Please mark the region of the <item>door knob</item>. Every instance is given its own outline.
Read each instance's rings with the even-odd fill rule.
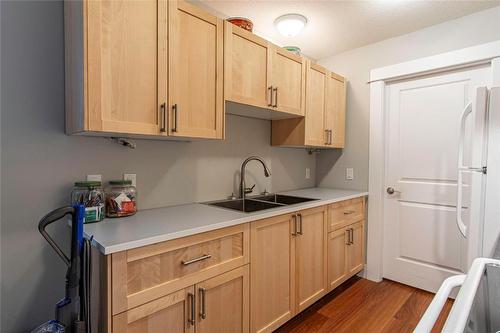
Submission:
[[[394,194],[396,192],[394,188],[392,187],[388,187],[386,190],[386,192],[390,195]]]

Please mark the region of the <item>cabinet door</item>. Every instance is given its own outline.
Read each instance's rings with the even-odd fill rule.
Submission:
[[[131,1],[109,1],[87,1],[87,25],[86,36],[87,66],[84,90],[87,94],[84,121],[86,129],[90,131],[112,132],[132,134],[159,135],[159,117],[160,105],[166,101],[166,72],[164,68],[166,61],[166,2],[157,0]]]
[[[323,296],[327,290],[327,229],[326,206],[310,209],[298,213],[298,235],[296,239],[296,250],[295,254],[296,260],[296,270],[297,274],[296,281],[296,290],[298,311],[301,311]]]
[[[359,222],[348,227],[351,231],[351,237],[350,244],[347,249],[348,253],[348,268],[349,274],[354,274],[358,272],[363,269],[364,265],[364,222]]]
[[[209,138],[222,138],[223,134],[223,21],[197,7],[182,1],[169,1],[169,101],[169,135],[175,136]]]
[[[192,305],[195,301],[194,292],[194,287],[190,287],[176,292],[132,309],[117,315],[113,316],[113,333],[194,333],[194,326],[190,321],[192,319]]]
[[[328,287],[329,291],[332,290],[343,282],[346,278],[348,274],[347,267],[347,260],[348,232],[347,228],[343,228],[328,234],[328,252],[327,256],[328,264]]]
[[[265,40],[226,21],[225,28],[225,99],[231,101],[266,108],[270,107],[270,93],[268,85],[269,78],[268,78],[270,50],[270,44]]]
[[[305,141],[306,145],[313,146],[325,146],[327,137],[324,126],[325,108],[325,97],[327,73],[326,69],[318,65],[309,62],[306,77],[306,109],[305,118],[306,116]]]
[[[272,107],[280,111],[297,115],[304,116],[305,102],[305,59],[281,48],[274,47],[271,60],[271,85],[273,88],[273,103]]]
[[[197,333],[203,333],[222,332],[247,333],[249,329],[249,266],[247,265],[195,285],[197,290],[198,312],[198,316],[196,330]]]
[[[294,286],[294,278],[295,264],[293,260],[294,246],[295,242],[291,235],[292,231],[292,219],[290,215],[284,215],[251,223],[251,259],[250,263],[251,275],[251,332],[270,332],[277,328],[290,319],[294,313],[294,301],[295,297]]]
[[[328,146],[335,148],[344,148],[345,144],[345,124],[346,102],[346,84],[344,78],[334,73],[329,73],[327,81],[326,98],[325,125],[325,130],[328,131],[328,139],[327,137]]]

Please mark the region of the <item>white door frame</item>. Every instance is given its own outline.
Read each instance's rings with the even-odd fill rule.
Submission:
[[[392,81],[457,69],[490,63],[492,68],[492,82],[494,86],[500,86],[500,40],[489,43],[432,56],[371,70],[370,75],[370,133],[369,156],[369,194],[368,217],[367,258],[366,277],[374,281],[381,281],[383,277],[383,248],[385,176],[385,120],[386,84]]]

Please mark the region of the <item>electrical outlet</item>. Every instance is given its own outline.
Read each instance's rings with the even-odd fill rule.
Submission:
[[[306,179],[310,179],[310,168],[306,168],[305,171],[305,177]]]
[[[97,181],[102,182],[102,175],[87,175],[86,178],[87,181]]]
[[[354,178],[354,172],[353,168],[346,168],[346,180],[353,180]]]
[[[132,182],[132,186],[136,187],[136,174],[123,174],[123,180],[131,180]]]

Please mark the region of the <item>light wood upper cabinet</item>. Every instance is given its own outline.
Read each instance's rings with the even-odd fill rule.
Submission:
[[[139,1],[67,1],[65,5],[66,39],[66,85],[67,133],[75,133],[87,131],[98,132],[141,134],[152,135],[159,134],[159,106],[166,98],[166,71],[162,70],[167,57],[165,44],[166,40],[166,2],[154,0]]]
[[[186,137],[222,139],[224,134],[223,57],[223,21],[197,7],[180,0],[147,0],[139,1],[125,0],[101,1],[81,0],[66,0],[65,5],[66,88],[66,126],[68,134],[82,134],[111,135],[118,132],[122,136],[131,135],[150,138]]]
[[[183,1],[169,1],[169,104],[169,135],[175,136],[209,138],[223,138],[223,122],[224,118],[223,95],[223,20]]]
[[[265,40],[255,35],[228,22],[225,23],[225,98],[230,101],[266,108],[270,106],[270,94],[268,82],[268,77],[270,61],[270,50],[271,45]]]
[[[295,282],[294,241],[291,236],[292,230],[292,215],[283,215],[272,218],[253,222],[251,228],[251,312],[251,332],[271,332],[293,316],[295,303]]]
[[[326,207],[320,207],[302,211],[297,214],[298,232],[297,232],[295,249],[296,271],[296,281],[297,309],[299,312],[312,304],[324,295],[327,290],[327,212]]]
[[[305,123],[306,127],[305,134],[305,144],[311,146],[324,146],[327,142],[324,124],[326,104],[325,99],[327,79],[328,72],[322,67],[313,63],[309,63],[307,70],[306,89],[306,116]]]
[[[272,47],[270,84],[271,88],[272,107],[276,110],[299,116],[304,116],[305,100],[305,58],[301,57],[279,47]]]
[[[199,312],[197,311],[198,317],[196,325],[196,333],[202,333],[223,332],[246,333],[249,331],[249,266],[247,265],[200,283],[195,286],[198,292],[197,299]]]
[[[113,333],[194,333],[194,326],[188,324],[191,306],[190,302],[193,302],[194,287],[189,287],[163,297],[117,315],[113,316]]]
[[[337,74],[328,71],[322,66],[315,64],[308,60],[306,63],[305,104],[305,118],[272,120],[272,146],[300,147],[344,148],[345,124],[345,79]]]
[[[329,73],[327,80],[325,103],[325,122],[324,127],[327,134],[327,144],[334,148],[344,148],[345,144],[345,124],[346,102],[346,83],[344,78],[334,73]]]

